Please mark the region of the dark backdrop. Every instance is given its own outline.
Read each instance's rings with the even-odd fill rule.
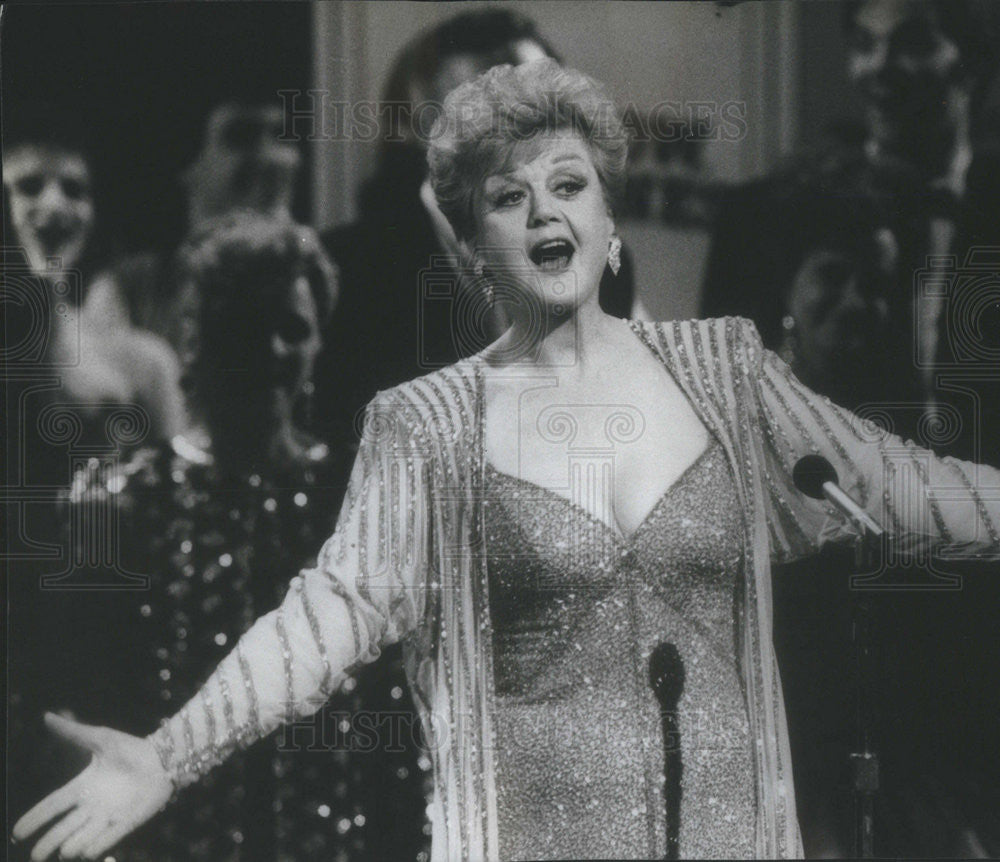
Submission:
[[[127,250],[165,246],[183,229],[185,215],[178,173],[198,151],[205,117],[212,106],[228,98],[275,98],[279,89],[307,89],[311,81],[311,3],[144,2],[127,4],[5,4],[0,42],[4,128],[13,129],[21,113],[43,100],[54,107],[54,121],[73,124],[83,133],[97,174],[98,218],[102,230]],[[304,159],[296,196],[295,215],[301,221],[309,221],[309,160]]]

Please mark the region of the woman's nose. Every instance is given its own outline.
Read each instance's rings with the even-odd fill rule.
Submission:
[[[531,195],[531,205],[529,213],[529,227],[537,227],[558,219],[559,215],[558,210],[551,195],[546,192],[536,192]]]
[[[36,199],[36,205],[38,209],[44,212],[59,212],[65,210],[68,205],[68,200],[61,187],[59,182],[50,180],[45,183]]]
[[[264,137],[254,152],[255,161],[265,164],[273,164],[290,171],[298,168],[301,160],[301,156],[296,146],[285,141],[281,141],[268,137]]]
[[[838,305],[841,314],[845,314],[865,312],[868,307],[859,279],[857,275],[853,275],[844,285],[840,296],[840,301]]]
[[[286,358],[291,351],[291,345],[278,333],[273,333],[271,340],[271,346],[272,354],[275,358],[280,360]]]

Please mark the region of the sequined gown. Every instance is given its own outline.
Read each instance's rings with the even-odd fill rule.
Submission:
[[[753,855],[755,808],[749,726],[738,670],[734,635],[735,592],[741,573],[743,535],[732,482],[721,447],[713,440],[628,538],[558,493],[487,467],[486,516],[491,613],[493,622],[500,855],[503,859],[663,858],[666,851],[668,815],[665,787],[676,794],[677,749],[679,741],[680,785],[679,849],[681,858],[746,858]],[[650,654],[663,642],[674,643],[684,672],[682,692],[676,708],[663,702],[650,680]],[[677,716],[665,732],[663,709]]]

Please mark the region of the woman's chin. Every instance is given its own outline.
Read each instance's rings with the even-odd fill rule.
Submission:
[[[580,307],[590,291],[589,282],[594,279],[585,279],[576,266],[568,266],[563,268],[546,271],[539,271],[537,276],[538,286],[538,293],[547,308],[558,314]]]
[[[601,276],[585,278],[575,260],[568,266],[543,268],[534,265],[529,270],[516,273],[509,271],[493,281],[495,299],[505,307],[509,317],[513,319],[558,319],[570,316],[583,305],[590,294],[596,292]]]

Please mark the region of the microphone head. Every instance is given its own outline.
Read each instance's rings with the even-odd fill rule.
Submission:
[[[814,454],[802,457],[795,465],[793,469],[793,480],[796,487],[799,491],[807,496],[817,499],[823,499],[823,485],[827,482],[839,483],[836,471],[830,462],[824,457]]]
[[[676,646],[672,643],[662,641],[651,652],[648,664],[650,684],[662,704],[672,709],[676,707],[683,689],[685,674],[684,666]]]

